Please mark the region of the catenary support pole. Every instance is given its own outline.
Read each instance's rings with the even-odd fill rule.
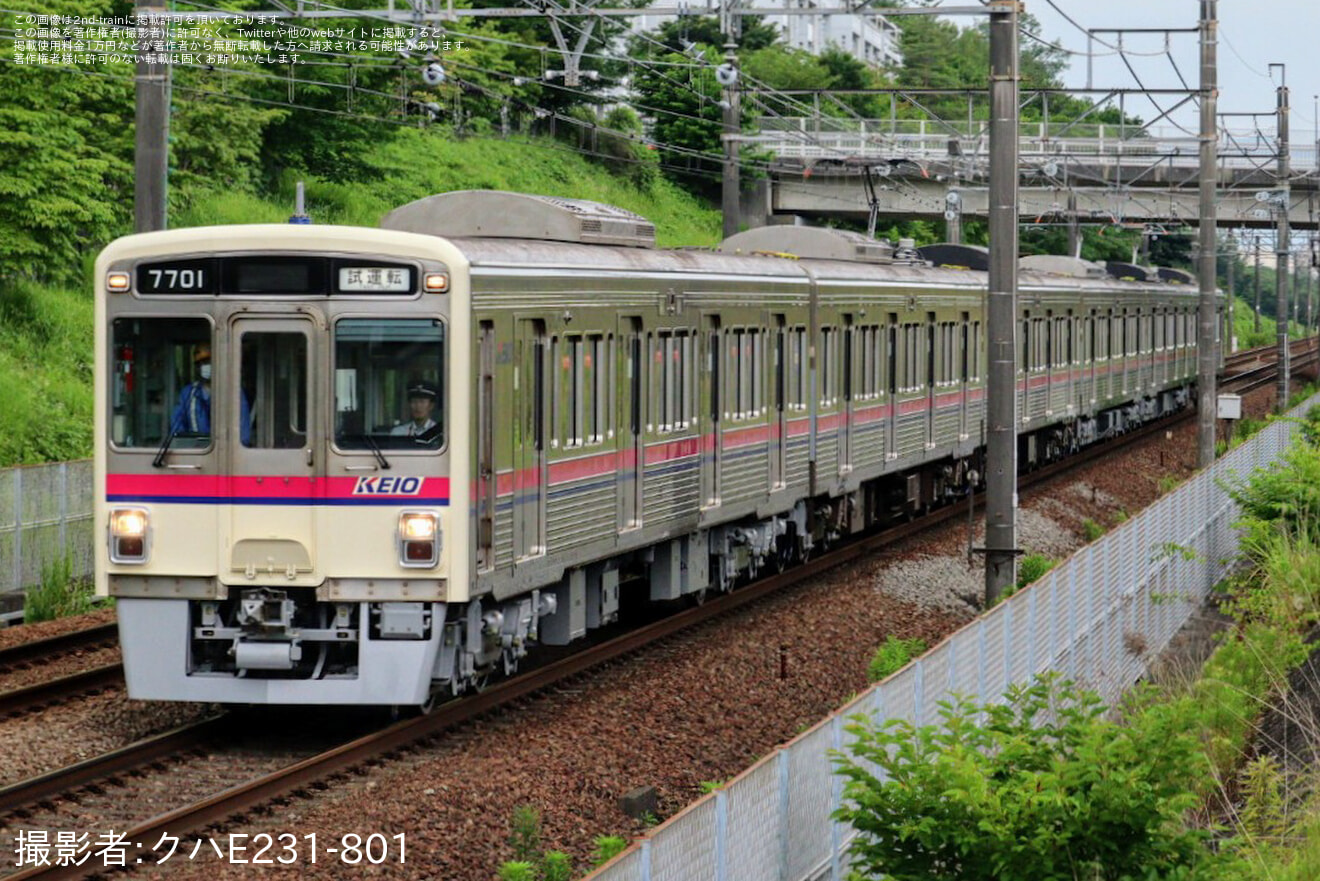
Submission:
[[[985,599],[987,608],[1001,596],[1004,589],[1015,581],[1017,481],[1017,418],[1015,321],[1018,274],[1018,21],[1020,5],[1016,0],[993,0],[990,4],[990,126],[988,343],[986,557]]]
[[[1276,412],[1282,412],[1286,409],[1289,395],[1290,371],[1288,341],[1289,312],[1288,305],[1288,284],[1290,237],[1290,223],[1288,213],[1290,196],[1289,181],[1289,98],[1284,65],[1271,66],[1281,68],[1281,80],[1277,90],[1278,157],[1277,199],[1276,260],[1277,385],[1276,390]]]
[[[1233,238],[1233,247],[1228,253],[1228,258],[1226,262],[1226,285],[1228,317],[1227,322],[1228,332],[1221,345],[1225,351],[1232,352],[1235,348],[1234,342],[1235,338],[1236,268],[1238,255],[1236,238]]]
[[[1260,235],[1256,234],[1254,241],[1254,330],[1258,334],[1261,329],[1261,254]]]
[[[1198,340],[1198,459],[1200,467],[1205,468],[1214,463],[1216,431],[1216,374],[1219,361],[1217,342],[1217,274],[1216,270],[1217,216],[1215,199],[1217,186],[1217,0],[1202,0],[1200,28],[1201,52],[1200,93],[1199,273]]]
[[[740,115],[736,46],[731,36],[725,46],[726,52],[721,70],[731,71],[732,75],[725,75],[728,82],[723,93],[723,127],[725,151],[722,176],[722,196],[723,236],[727,238],[739,232],[740,222],[740,182],[739,155]]]
[[[168,164],[168,130],[171,77],[166,36],[168,25],[164,18],[152,18],[166,11],[162,5],[141,5],[136,7],[138,48],[136,64],[135,113],[135,232],[145,232],[165,229],[167,224],[166,195]]]

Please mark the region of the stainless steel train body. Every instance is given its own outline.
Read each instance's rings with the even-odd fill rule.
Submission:
[[[128,687],[133,698],[256,703],[423,704],[435,691],[457,693],[517,664],[532,643],[565,644],[618,618],[621,585],[657,602],[724,588],[766,566],[787,564],[823,542],[958,497],[977,481],[985,397],[985,276],[880,252],[878,244],[827,232],[781,230],[732,238],[721,253],[640,248],[650,226],[608,206],[491,193],[447,194],[397,209],[380,229],[257,225],[144,234],[115,241],[97,261],[97,525],[106,542],[97,559],[97,590],[117,597]],[[1039,463],[1186,405],[1196,372],[1194,287],[1023,272],[1020,290],[1020,459]],[[209,394],[208,430],[185,430],[178,411],[199,388]],[[433,429],[414,436],[409,406],[429,394]]]

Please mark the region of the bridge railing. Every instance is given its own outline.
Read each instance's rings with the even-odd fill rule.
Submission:
[[[984,123],[920,120],[819,117],[761,117],[741,142],[765,148],[783,158],[832,158],[873,156],[882,159],[909,158],[921,161],[949,159],[953,143],[961,156],[987,156],[988,138]],[[1174,128],[1145,130],[1130,126],[1101,123],[1032,123],[1020,125],[1020,155],[1027,161],[1036,156],[1046,161],[1057,161],[1072,156],[1092,160],[1109,157],[1120,161],[1127,156],[1146,163],[1158,158],[1176,165],[1192,167],[1199,163],[1199,139],[1193,134]],[[1220,130],[1220,167],[1273,169],[1276,146],[1274,139],[1257,130],[1224,130]],[[1317,169],[1317,145],[1301,142],[1291,145],[1290,163],[1295,173]]]

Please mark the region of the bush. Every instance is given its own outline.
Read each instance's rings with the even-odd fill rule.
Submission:
[[[534,863],[541,858],[541,816],[537,809],[529,805],[515,807],[511,821],[510,844],[513,851],[515,861]]]
[[[926,641],[918,638],[902,639],[889,635],[877,649],[868,667],[868,681],[879,682],[903,667],[913,658],[923,653],[927,647]]]
[[[845,779],[844,805],[834,816],[853,825],[859,834],[850,849],[863,877],[888,877],[898,881],[956,878],[960,881],[1072,881],[1079,878],[1139,878],[1145,881],[1180,878],[1215,858],[1200,845],[1209,833],[1184,828],[1181,817],[1198,801],[1183,784],[1205,770],[1196,738],[1181,729],[1175,716],[1157,707],[1142,716],[1142,724],[1126,728],[1105,719],[1098,697],[1051,676],[1009,690],[1006,704],[978,706],[963,700],[942,704],[942,725],[918,728],[896,719],[878,728],[868,719],[856,716],[848,730],[856,739],[847,755],[835,754],[838,771]],[[884,781],[872,771],[876,767],[886,772]]]
[[[571,859],[566,853],[559,851],[549,851],[544,856],[541,863],[541,881],[572,881],[573,872]]]
[[[526,861],[508,861],[501,865],[497,874],[499,881],[537,881],[534,864]]]
[[[1246,479],[1228,487],[1229,492],[1244,514],[1238,524],[1247,528],[1249,546],[1258,545],[1281,528],[1293,533],[1302,528],[1314,531],[1320,522],[1320,448],[1308,443],[1298,443],[1289,448],[1279,462],[1265,469],[1258,469]]]
[[[1018,590],[1039,579],[1054,567],[1057,562],[1041,554],[1027,554],[1021,560],[1018,567],[1018,577],[1016,583]]]
[[[592,855],[592,866],[597,867],[602,866],[627,848],[627,841],[621,837],[601,835],[594,839],[595,850]]]
[[[1083,520],[1082,527],[1085,540],[1089,543],[1097,540],[1104,535],[1106,530],[1103,525],[1089,518]]]

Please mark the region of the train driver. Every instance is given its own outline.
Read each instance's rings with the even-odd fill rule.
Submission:
[[[438,438],[438,424],[432,417],[438,398],[436,387],[431,383],[424,381],[417,381],[410,385],[407,392],[410,420],[391,429],[391,436],[413,437],[418,443],[430,443]]]
[[[175,434],[188,434],[205,437],[211,435],[211,383],[212,369],[210,346],[205,344],[198,347],[194,355],[196,378],[181,391],[171,422],[171,432]],[[245,394],[240,396],[240,427],[241,441],[244,446],[251,446],[251,419],[249,406]]]

